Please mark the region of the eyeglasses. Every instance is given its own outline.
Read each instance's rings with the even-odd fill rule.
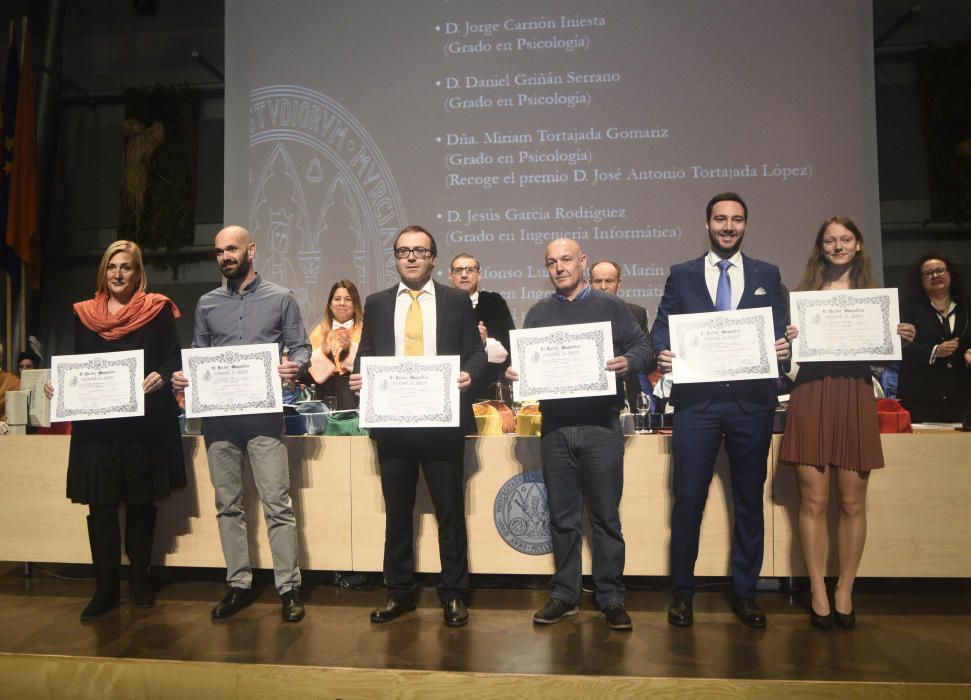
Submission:
[[[419,259],[425,259],[431,256],[433,252],[429,249],[424,247],[416,247],[412,248],[404,247],[394,248],[394,254],[397,259],[406,259],[412,255]]]
[[[945,267],[940,267],[920,272],[921,276],[928,279],[939,276],[942,276],[948,273],[948,269]]]
[[[451,267],[451,274],[461,274],[466,273],[471,274],[475,272],[478,272],[480,268],[477,266],[466,266],[462,267]]]

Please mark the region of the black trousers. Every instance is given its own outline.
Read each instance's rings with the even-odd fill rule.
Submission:
[[[469,589],[468,547],[464,503],[464,435],[460,429],[416,428],[412,429],[384,429],[376,442],[386,511],[384,574],[390,597],[398,599],[410,597],[415,591],[414,514],[419,468],[423,471],[435,511],[439,536],[439,551],[441,563],[441,582],[437,590],[441,600],[464,599]]]

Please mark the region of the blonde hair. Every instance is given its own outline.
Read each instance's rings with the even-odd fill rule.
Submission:
[[[825,220],[820,227],[813,245],[812,251],[801,279],[794,291],[820,291],[829,279],[827,262],[822,251],[823,236],[830,225],[835,223],[844,227],[852,233],[861,248],[855,255],[851,264],[850,277],[851,289],[862,289],[873,288],[875,284],[870,259],[865,247],[863,236],[856,224],[850,218],[839,216],[834,216]]]
[[[128,252],[131,256],[132,262],[138,273],[137,291],[144,292],[147,288],[147,276],[144,269],[141,249],[138,244],[127,240],[117,240],[109,245],[103,255],[99,267],[97,281],[97,294],[107,294],[107,267],[112,257],[119,252]]]

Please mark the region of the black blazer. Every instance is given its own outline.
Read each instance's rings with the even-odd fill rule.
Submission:
[[[965,365],[963,355],[971,346],[971,331],[967,304],[961,301],[956,302],[954,331],[946,333],[927,297],[917,301],[912,301],[901,308],[901,321],[912,323],[916,328],[916,335],[913,343],[903,348],[898,390],[898,399],[910,411],[913,422],[941,421],[946,422],[959,422],[965,412],[971,411],[971,369]],[[934,346],[953,337],[959,337],[959,349],[949,358],[938,358],[930,364],[930,353]]]
[[[467,293],[435,282],[436,322],[436,355],[460,355],[460,368],[471,375],[473,384],[481,379],[486,367],[486,357],[479,334],[473,307]],[[362,335],[354,368],[355,374],[360,372],[360,358],[374,356],[395,356],[394,316],[398,284],[385,290],[369,295],[365,303]],[[476,428],[471,397],[467,391],[461,395],[460,419],[463,434],[476,434]],[[396,429],[372,429],[371,436],[378,439],[387,431]]]
[[[503,297],[497,293],[480,290],[477,304],[475,310],[476,320],[486,325],[489,337],[493,338],[500,342],[507,351],[511,353],[510,338],[509,333],[515,326],[508,306]],[[490,392],[490,386],[500,379],[504,378],[505,369],[510,365],[511,355],[502,363],[488,363],[481,381],[475,383],[470,390],[474,399],[490,399],[495,398],[494,390]]]
[[[639,372],[628,372],[623,379],[628,406],[632,412],[636,411],[636,406],[637,398],[641,391],[639,376]],[[631,312],[635,320],[645,335],[649,335],[648,320],[648,316],[646,308],[642,306],[628,302],[625,303]],[[643,370],[645,374],[649,374],[653,369],[656,363],[653,359],[649,366]]]

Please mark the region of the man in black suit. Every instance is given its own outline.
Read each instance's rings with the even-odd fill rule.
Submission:
[[[479,261],[470,253],[461,253],[452,260],[450,268],[450,277],[454,287],[464,291],[469,295],[475,310],[480,336],[484,345],[488,361],[487,369],[482,381],[475,383],[469,391],[472,400],[496,399],[495,383],[503,378],[505,370],[509,365],[509,333],[515,326],[508,306],[504,298],[499,294],[478,289],[481,271]]]
[[[386,512],[384,575],[389,597],[385,605],[371,612],[371,622],[386,623],[415,608],[413,517],[419,466],[423,472],[435,509],[439,535],[441,581],[438,590],[447,626],[462,626],[469,620],[465,600],[469,587],[469,579],[464,498],[464,435],[475,433],[475,422],[470,399],[463,392],[459,428],[374,428],[370,436],[376,440]],[[401,283],[365,299],[363,330],[350,387],[355,393],[361,389],[360,358],[373,356],[456,355],[460,357],[459,391],[465,392],[484,373],[486,361],[471,302],[466,293],[432,282],[432,272],[437,259],[437,245],[431,234],[420,226],[408,226],[399,233],[392,246]]]
[[[730,466],[734,516],[731,556],[734,612],[745,625],[762,629],[767,618],[754,599],[757,580],[763,559],[764,528],[763,493],[777,394],[774,379],[675,384],[670,397],[676,413],[672,445],[674,462],[670,554],[673,595],[668,614],[669,624],[689,627],[693,622],[694,567],[698,551],[701,522],[719,448],[724,439]],[[706,255],[671,267],[651,335],[662,374],[673,370],[668,317],[672,315],[771,307],[777,360],[788,360],[790,351],[786,336],[785,303],[778,266],[744,256],[740,251],[747,224],[747,206],[738,194],[727,192],[714,196],[706,207],[706,227],[711,247]]]
[[[621,270],[619,264],[610,260],[602,260],[594,263],[590,270],[590,282],[593,287],[607,293],[617,295],[622,282]],[[637,399],[640,393],[646,389],[641,386],[641,376],[650,373],[654,368],[654,362],[642,372],[628,372],[623,378],[627,405],[633,413],[637,407]],[[648,315],[645,307],[629,302],[625,302],[643,332],[648,336]],[[649,388],[646,393],[650,394]]]

